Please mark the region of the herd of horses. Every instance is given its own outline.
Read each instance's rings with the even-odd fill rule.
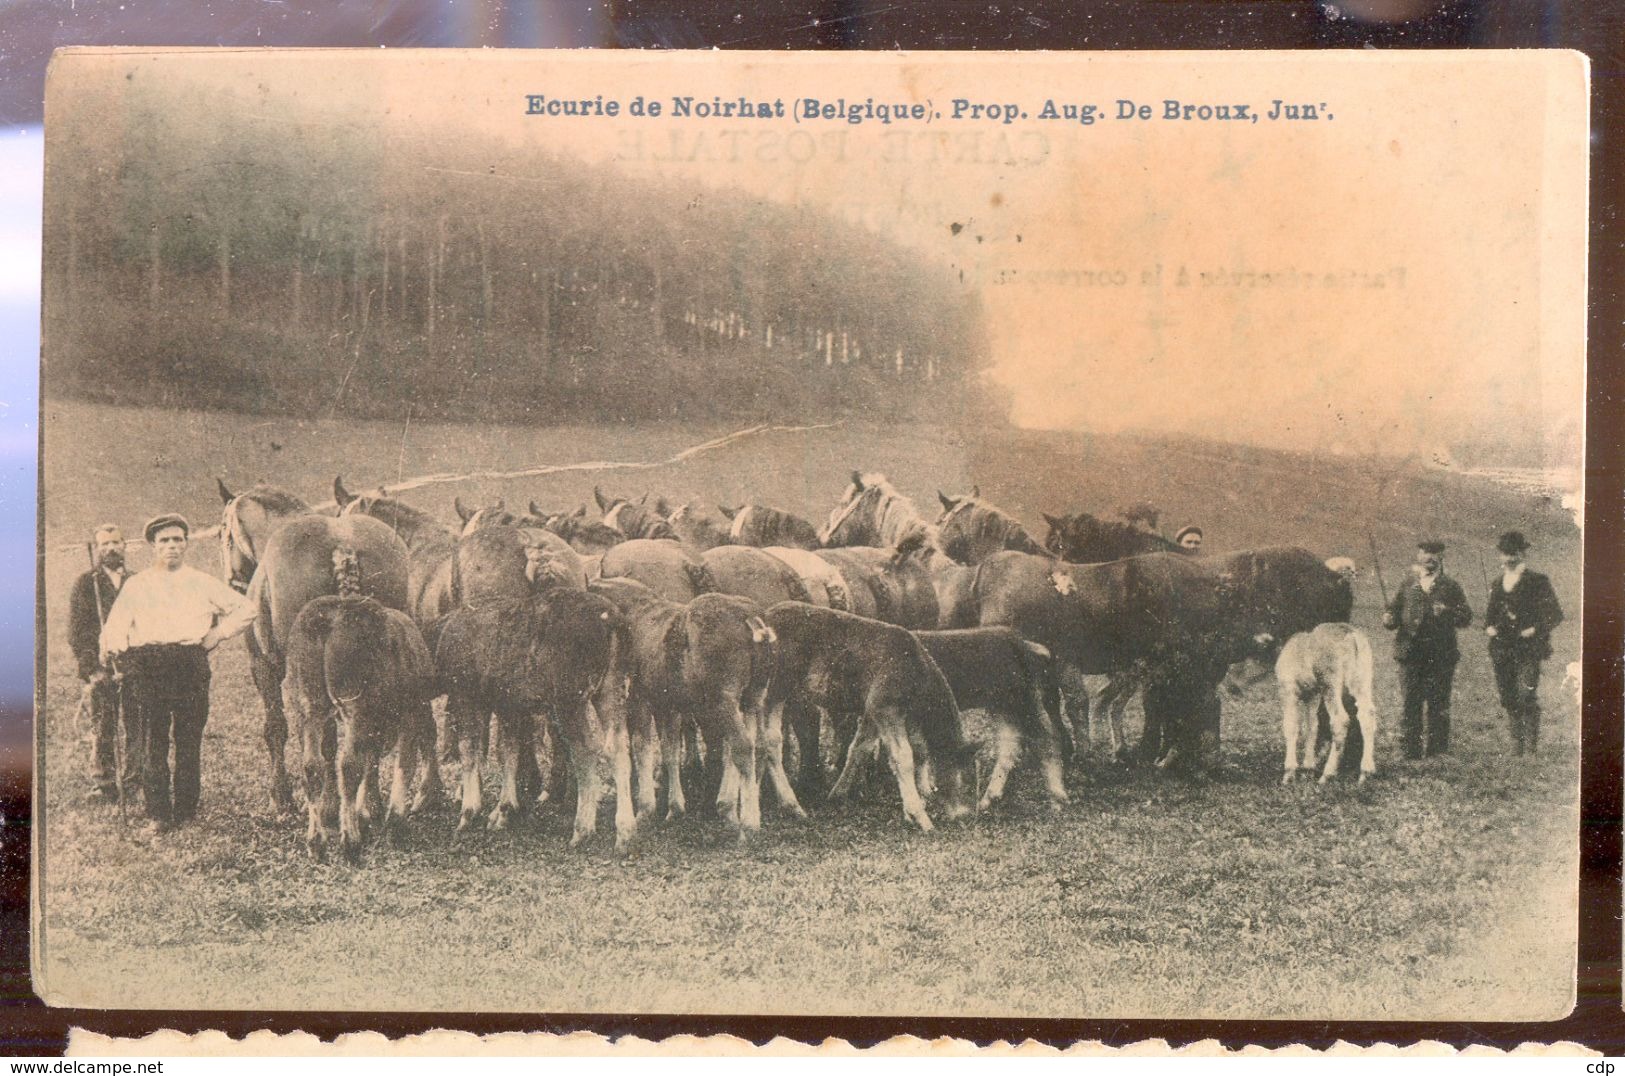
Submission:
[[[1146,690],[1141,759],[1166,765],[1199,753],[1200,710],[1235,663],[1273,653],[1296,634],[1350,619],[1352,564],[1288,547],[1197,557],[1141,526],[1081,514],[1050,517],[1042,544],[1014,517],[972,492],[948,497],[934,522],[882,475],[855,473],[822,527],[765,504],[709,510],[594,493],[600,510],[510,512],[503,502],[471,509],[456,499],[456,526],[379,492],[354,494],[334,479],[335,514],[269,485],[234,493],[220,482],[225,572],[259,612],[247,646],[263,707],[272,807],[290,813],[296,805],[284,758],[291,716],[300,748],[311,854],[356,856],[381,801],[378,760],[395,750],[385,831],[441,794],[442,745],[460,758],[460,830],[480,820],[502,829],[528,806],[575,792],[574,846],[594,832],[604,772],[614,775],[616,847],[624,849],[662,801],[670,818],[700,794],[744,835],[760,827],[763,778],[784,812],[804,816],[803,801],[842,797],[883,748],[907,817],[921,829],[998,801],[1020,754],[1035,758],[1051,803],[1064,804],[1073,726],[1088,713],[1088,677],[1107,682],[1094,704],[1110,716],[1113,751],[1127,761],[1121,709],[1135,689]],[[994,768],[983,788],[961,712],[984,709],[994,731]],[[500,761],[502,790],[487,814],[480,780],[488,754]],[[543,735],[552,742],[545,781],[536,755]],[[826,790],[826,733],[839,776]],[[795,780],[786,769],[786,738],[795,744]],[[445,697],[443,727],[431,705]]]

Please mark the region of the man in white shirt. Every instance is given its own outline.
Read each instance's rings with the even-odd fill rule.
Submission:
[[[194,816],[200,794],[200,759],[203,728],[207,721],[210,674],[208,652],[223,641],[243,632],[253,623],[256,609],[223,581],[184,564],[190,529],[185,518],[174,514],[156,517],[144,527],[144,536],[154,551],[154,564],[127,579],[102,628],[101,651],[122,678],[127,707],[133,707],[145,737],[143,785],[150,832],[164,833]],[[174,746],[173,798],[170,761],[171,738]]]

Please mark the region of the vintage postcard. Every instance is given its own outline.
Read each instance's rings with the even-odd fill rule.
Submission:
[[[1588,66],[1578,53],[1238,54],[670,54],[78,49],[55,56],[47,96],[41,626],[33,936],[35,987],[51,1005],[120,1008],[1523,1021],[1562,1018],[1575,996]]]

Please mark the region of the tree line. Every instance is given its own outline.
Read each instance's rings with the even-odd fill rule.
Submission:
[[[943,267],[894,242],[815,209],[667,180],[633,177],[612,166],[516,147],[495,137],[395,127],[293,101],[131,82],[79,96],[48,133],[46,392],[122,403],[220,407],[245,411],[527,421],[860,416],[891,420],[994,415],[999,408],[983,378],[989,351],[975,294]]]

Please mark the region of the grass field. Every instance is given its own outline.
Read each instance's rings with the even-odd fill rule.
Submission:
[[[509,832],[454,836],[450,807],[415,818],[403,848],[371,847],[360,869],[309,862],[300,825],[268,812],[258,709],[240,642],[215,655],[214,704],[204,743],[204,801],[196,823],[153,846],[122,836],[115,811],[74,802],[89,786],[72,719],[78,690],[66,644],[66,593],[85,555],[65,549],[103,518],[134,526],[159,510],[179,509],[200,525],[218,519],[215,474],[240,487],[264,477],[320,501],[337,472],[356,490],[403,475],[588,460],[661,459],[724,429],[427,427],[114,409],[54,400],[46,405],[45,589],[47,621],[37,972],[52,1004],[121,1007],[1219,1017],[1557,1019],[1571,1006],[1576,911],[1578,714],[1562,668],[1579,654],[1579,533],[1555,505],[1482,482],[1408,467],[1163,441],[985,430],[962,436],[915,428],[851,428],[761,436],[667,469],[595,476],[608,490],[737,503],[748,495],[822,519],[854,467],[884,471],[924,508],[971,483],[1024,518],[1146,499],[1164,507],[1166,524],[1201,522],[1214,551],[1284,541],[1369,563],[1368,522],[1391,588],[1420,533],[1452,543],[1448,566],[1481,612],[1485,591],[1475,562],[1502,527],[1522,526],[1569,613],[1544,681],[1545,739],[1537,759],[1511,757],[1480,633],[1465,632],[1456,690],[1454,756],[1415,764],[1398,760],[1393,733],[1400,698],[1372,577],[1362,575],[1355,618],[1378,647],[1379,779],[1365,786],[1279,787],[1280,730],[1272,682],[1225,704],[1223,772],[1194,782],[1108,768],[1102,744],[1068,775],[1074,804],[1052,816],[1021,773],[1005,809],[922,836],[908,829],[895,802],[880,796],[797,823],[770,813],[760,840],[739,848],[719,823],[691,820],[646,832],[630,859],[616,859],[607,830],[585,851],[567,852],[568,820],[550,813]],[[423,488],[407,499],[448,517],[450,496],[571,506],[589,498],[595,475],[569,474],[506,484],[467,482]],[[192,564],[219,570],[213,541],[194,547]]]

